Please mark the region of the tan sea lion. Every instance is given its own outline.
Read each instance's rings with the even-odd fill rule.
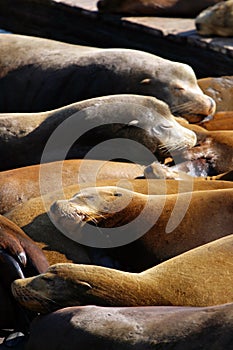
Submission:
[[[233,338],[232,334],[233,318],[233,303],[203,308],[189,307],[165,307],[159,306],[153,307],[127,307],[121,308],[90,306],[65,308],[37,318],[32,322],[27,346],[27,350],[55,350],[62,349],[71,350],[75,349],[84,350],[100,350],[107,349],[110,343],[112,350],[131,350],[138,349],[155,350],[164,349],[169,350],[188,349],[192,350],[205,349],[231,350]]]
[[[232,287],[233,277],[233,234],[187,252],[154,267],[139,274],[129,273],[97,266],[69,264],[57,264],[50,267],[45,274],[21,280],[17,280],[12,283],[12,292],[17,301],[25,307],[36,312],[45,313],[69,306],[89,305],[110,306],[150,306],[156,305],[193,306],[209,306],[233,302],[233,291]]]
[[[147,195],[114,186],[85,188],[69,200],[59,200],[53,203],[50,209],[50,216],[55,225],[63,234],[77,242],[96,247],[116,248],[114,254],[123,266],[129,266],[131,271],[140,271],[154,265],[161,261],[168,259],[193,248],[227,235],[231,233],[233,221],[232,215],[233,189],[228,189],[180,193],[171,195]]]
[[[61,190],[45,196],[31,199],[17,207],[5,215],[23,229],[43,251],[51,265],[60,262],[91,263],[92,260],[86,248],[76,242],[72,241],[63,235],[52,223],[46,212],[56,200],[63,198],[63,191],[66,198],[70,198],[80,191],[79,185],[73,185],[64,188]],[[156,194],[165,195],[171,193],[177,194],[181,192],[205,190],[209,191],[212,190],[232,187],[231,182],[221,181],[200,181],[194,180],[193,183],[189,181],[180,183],[179,181],[167,180],[139,180],[129,181],[109,180],[97,181],[93,186],[116,186],[116,185],[147,194],[148,192]],[[135,270],[138,265],[141,270],[148,259],[147,257],[143,263],[143,259],[137,259],[136,263],[133,261],[128,261]],[[141,252],[138,256],[144,255],[143,251],[147,249],[139,246]],[[90,187],[91,184],[86,183],[81,187]],[[122,265],[124,261],[122,252]],[[102,264],[100,261],[94,263]]]
[[[225,130],[233,130],[233,111],[223,111],[215,114],[211,120],[201,123],[201,126],[210,131]]]
[[[180,126],[174,118],[169,109],[167,104],[151,96],[129,95],[125,94],[100,97],[84,101],[52,111],[42,113],[16,114],[0,114],[0,131],[1,163],[3,167],[29,165],[35,163],[65,159],[68,152],[68,157],[81,158],[93,147],[109,139],[111,144],[107,147],[110,159],[115,158],[116,148],[120,149],[123,141],[118,139],[133,140],[152,152],[151,157],[153,153],[164,153],[163,150],[181,149],[194,146],[196,142],[196,137],[194,133]],[[126,155],[133,157],[135,162],[148,159],[148,153],[142,149],[135,153],[135,144],[130,148],[128,141],[122,148],[122,154],[128,148]],[[101,150],[91,158],[105,159],[106,151]],[[61,139],[61,133],[66,136]]]
[[[51,192],[58,190],[61,186],[66,187],[70,185],[88,183],[93,183],[99,180],[108,179],[131,179],[143,175],[144,166],[137,164],[119,162],[103,161],[83,159],[75,159],[71,160],[67,160],[24,167],[0,172],[0,213],[3,214],[9,211],[17,205],[25,202],[32,198]],[[40,173],[45,176],[45,180],[43,184],[43,194],[40,185]]]
[[[166,16],[179,17],[194,17],[201,11],[207,7],[217,3],[221,0],[197,0],[192,3],[188,0],[124,0],[99,0],[97,4],[99,11],[102,12],[123,14],[138,15]]]
[[[177,114],[187,118],[188,120],[196,122],[201,120],[208,115],[212,115],[215,110],[215,101],[204,95],[198,86],[194,72],[190,66],[180,63],[170,61],[142,51],[125,49],[95,49],[86,51],[77,46],[45,39],[8,34],[1,34],[0,39],[0,53],[2,60],[0,66],[0,90],[8,92],[0,95],[0,112],[4,113],[15,112],[38,112],[51,110],[72,103],[99,96],[104,96],[114,94],[134,94],[154,96],[168,104],[173,114]]]
[[[200,79],[198,80],[198,84],[204,93],[214,99],[216,103],[216,110],[217,112],[222,111],[233,111],[233,101],[231,97],[233,93],[233,76],[225,76],[221,77],[213,77]]]
[[[233,0],[229,0],[227,1],[223,1],[218,3],[213,6],[211,6],[206,9],[199,14],[196,19],[195,22],[196,27],[199,34],[205,36],[212,36],[233,37]]]

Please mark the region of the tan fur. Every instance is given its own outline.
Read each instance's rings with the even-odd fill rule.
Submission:
[[[127,229],[131,231],[140,230],[142,236],[133,242],[118,249],[117,257],[127,265],[131,266],[137,270],[152,266],[160,261],[165,260],[198,246],[231,233],[233,222],[232,214],[233,196],[233,189],[227,189],[208,191],[199,191],[191,193],[183,193],[167,195],[147,195],[134,192],[122,188],[108,186],[110,187],[89,188],[85,189],[69,200],[58,200],[51,207],[50,214],[56,225],[74,239],[79,239],[84,224],[90,222],[95,223],[98,227],[111,228],[129,224],[138,225]],[[172,218],[168,227],[167,226],[177,200],[179,204],[179,213],[188,205],[184,212],[184,217],[177,222],[178,213]],[[136,224],[132,221],[139,217],[141,221]]]
[[[200,247],[178,256],[139,274],[135,274],[94,266],[67,264],[58,264],[50,267],[46,273],[37,277],[20,280],[16,280],[12,285],[12,290],[15,297],[21,304],[29,309],[44,313],[67,306],[82,305],[127,306],[166,305],[193,306],[207,306],[233,302],[232,276],[233,272],[233,234]]]
[[[196,19],[195,22],[197,30],[200,35],[208,36],[212,36],[233,37],[233,1],[231,0],[227,1],[223,1],[215,5],[208,8],[200,13]]]
[[[61,262],[91,263],[84,247],[75,242],[73,242],[60,233],[51,222],[46,212],[54,201],[62,198],[63,194],[60,190],[51,194],[47,194],[43,199],[41,197],[32,199],[27,202],[20,205],[5,215],[22,228],[43,250],[50,264]],[[148,182],[147,180],[121,181],[117,180],[105,180],[97,182],[95,185],[100,186],[114,186],[116,185],[130,189],[131,188],[135,191],[142,193],[148,193],[148,183],[150,187],[150,193],[162,195],[163,194],[175,193],[185,191],[211,190],[232,187],[231,182],[217,181],[193,181],[193,189],[189,182],[181,184],[177,181],[169,180],[165,182],[162,180],[151,180]],[[80,190],[80,186],[75,185],[64,188],[65,197],[70,198]],[[90,187],[91,183],[85,183],[83,187]]]

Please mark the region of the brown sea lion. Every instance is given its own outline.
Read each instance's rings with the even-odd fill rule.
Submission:
[[[194,17],[199,14],[199,12],[208,7],[222,0],[197,0],[192,3],[188,0],[99,0],[97,4],[99,11],[102,12],[123,14],[138,15],[166,16],[179,17]]]
[[[147,306],[160,305],[167,306],[171,305],[178,306],[209,306],[233,302],[233,291],[232,287],[233,277],[233,234],[189,251],[141,273],[135,274],[97,266],[70,264],[57,264],[50,267],[47,272],[38,276],[14,281],[12,285],[12,292],[17,301],[25,307],[36,312],[45,313],[69,306],[89,305],[110,306]]]
[[[199,14],[196,19],[195,22],[196,27],[199,34],[205,36],[212,36],[233,37],[233,0],[229,0],[227,1],[223,1],[218,3],[213,6],[211,6],[206,9]]]
[[[197,139],[197,145],[190,150],[183,152],[183,157],[178,154],[177,157],[173,151],[173,156],[176,160],[176,164],[184,160],[198,160],[202,159],[207,161],[211,167],[214,173],[213,175],[217,175],[223,173],[232,171],[233,167],[233,130],[219,130],[209,131],[200,126],[187,123],[184,119],[180,118],[175,119],[183,126],[196,133]]]
[[[175,256],[193,248],[227,235],[231,233],[233,221],[232,213],[233,195],[233,189],[228,189],[180,193],[171,195],[147,195],[114,186],[85,188],[69,200],[59,200],[53,203],[50,210],[50,216],[55,225],[63,234],[77,242],[95,247],[108,248],[118,247],[114,253],[123,266],[129,266],[130,270],[137,271],[153,266],[159,262]]]
[[[170,61],[142,51],[125,49],[96,49],[85,51],[74,45],[38,38],[15,35],[1,34],[0,39],[0,54],[2,58],[0,66],[0,90],[8,92],[0,94],[0,112],[4,113],[15,112],[38,112],[51,110],[72,103],[99,96],[104,96],[114,94],[134,94],[154,96],[167,103],[173,112],[195,122],[202,120],[205,116],[214,114],[215,108],[215,101],[203,94],[197,83],[195,75],[191,67],[184,64]]]
[[[200,308],[194,307],[165,307],[159,306],[153,307],[127,307],[121,308],[90,306],[65,308],[37,318],[32,322],[26,350],[56,350],[60,349],[71,350],[75,349],[84,350],[100,350],[107,349],[110,345],[112,350],[131,350],[140,349],[153,350],[170,349],[174,350],[185,349],[193,350],[201,349],[206,350],[210,349],[227,350],[231,350],[233,339],[232,331],[233,321],[233,303],[216,306]]]
[[[12,296],[10,287],[12,282],[16,279],[35,275],[46,271],[49,265],[43,253],[29,237],[15,224],[8,219],[0,215],[0,329],[5,328],[11,328],[24,329],[29,321],[29,315],[26,316],[22,310],[18,306],[15,302]]]
[[[69,151],[68,157],[82,158],[93,146],[110,139],[108,149],[110,159],[114,158],[117,148],[119,153],[123,141],[118,138],[128,139],[138,143],[148,149],[148,153],[143,150],[135,152],[135,142],[130,152],[130,144],[126,142],[122,152],[128,149],[127,155],[137,161],[148,158],[149,151],[153,153],[162,153],[163,149],[167,150],[194,146],[196,142],[196,137],[194,133],[184,128],[175,120],[166,103],[150,96],[130,95],[125,94],[100,97],[84,101],[55,110],[42,113],[30,114],[0,114],[0,129],[1,163],[3,167],[29,165],[33,163],[46,162],[54,160],[64,160]],[[97,154],[92,154],[92,158],[106,159],[106,150],[101,149]]]
[[[215,114],[211,120],[201,123],[201,126],[210,131],[223,130],[233,130],[233,111],[229,111],[223,112],[223,111]]]
[[[225,76],[221,77],[213,77],[200,79],[198,80],[198,84],[204,93],[214,99],[216,103],[216,111],[233,111],[233,101],[231,97],[233,93],[233,76]]]
[[[70,185],[88,183],[93,183],[99,180],[108,179],[131,179],[143,175],[144,166],[137,164],[119,162],[103,161],[83,159],[75,159],[71,160],[67,160],[24,167],[0,172],[0,213],[3,214],[9,211],[17,205],[25,202],[32,198],[51,192],[58,190],[61,186],[66,187]],[[44,175],[45,179],[43,186],[43,194],[40,185],[40,173]]]
[[[60,262],[91,263],[92,260],[88,253],[86,248],[76,242],[72,241],[63,235],[52,223],[46,212],[55,200],[62,199],[64,194],[66,199],[74,196],[81,188],[77,185],[65,187],[61,190],[45,196],[31,199],[27,202],[20,205],[5,215],[23,229],[37,244],[43,251],[51,265]],[[189,181],[182,182],[170,180],[140,180],[129,181],[109,180],[97,181],[93,186],[119,186],[139,192],[147,194],[149,192],[154,194],[165,195],[171,193],[177,194],[183,192],[204,190],[208,191],[217,189],[233,187],[230,182],[222,181],[198,181],[194,179],[193,183]],[[143,259],[139,258],[136,263],[132,259],[132,267],[136,268],[137,264],[142,271],[144,264]],[[143,255],[143,250],[146,248],[141,247],[139,256]],[[91,184],[85,183],[81,187],[90,187]],[[122,253],[122,261],[119,259],[123,266],[124,261]],[[94,263],[103,264],[98,262]]]

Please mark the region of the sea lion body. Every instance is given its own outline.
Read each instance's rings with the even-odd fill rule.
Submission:
[[[77,184],[63,188],[62,190],[46,195],[42,198],[33,198],[15,208],[5,215],[23,229],[37,244],[44,252],[50,264],[54,264],[60,262],[91,263],[91,260],[86,249],[81,245],[76,242],[72,241],[63,235],[52,223],[47,213],[51,205],[57,200],[63,198],[63,191],[66,198],[70,198],[80,191],[80,188]],[[177,194],[183,191],[192,191],[217,189],[233,187],[231,182],[217,181],[194,181],[192,187],[192,182],[182,182],[170,180],[165,181],[163,180],[136,180],[130,181],[106,180],[99,181],[91,185],[100,186],[121,186],[138,192],[147,194],[148,192],[163,195],[171,193]],[[136,269],[137,265],[142,270],[144,265],[143,258],[138,258],[130,262],[132,267]],[[122,252],[121,258],[118,253],[118,261],[124,265],[124,257]],[[90,187],[90,183],[84,183],[81,188]],[[140,247],[140,256],[142,255],[145,248]],[[145,260],[147,263],[148,257]],[[111,256],[111,252],[108,254]]]
[[[215,114],[211,120],[201,123],[202,127],[203,127],[210,131],[225,130],[233,130],[233,111],[223,111]]]
[[[193,4],[189,1],[185,0],[125,0],[100,0],[97,4],[98,8],[100,12],[115,13],[137,15],[167,16],[178,17],[194,17],[201,11],[207,7],[217,3],[221,0],[204,0],[206,1],[196,0]]]
[[[196,19],[195,23],[197,30],[200,35],[208,36],[212,36],[233,37],[233,0],[229,0],[227,1],[223,1],[212,6],[206,9],[199,14]]]
[[[12,166],[12,159],[14,154],[14,167],[42,162],[65,159],[68,152],[68,157],[81,158],[95,145],[110,139],[109,151],[116,148],[111,139],[116,138],[116,143],[119,138],[130,139],[141,144],[153,153],[161,152],[159,147],[163,145],[166,150],[195,146],[196,138],[194,133],[179,125],[164,102],[150,96],[129,95],[125,94],[100,97],[84,101],[52,111],[33,114],[12,114],[0,115],[0,145],[2,150],[1,157],[1,163],[4,168]],[[101,151],[96,155],[105,160],[105,152]],[[146,152],[141,151],[139,157],[148,157]],[[61,139],[61,133],[67,135],[67,139]]]
[[[214,99],[216,103],[216,110],[217,112],[224,111],[233,111],[233,102],[231,97],[233,93],[233,76],[223,76],[221,77],[214,77],[199,79],[198,82],[199,87],[201,88],[204,93]]]
[[[16,35],[0,34],[0,52],[2,59],[0,66],[1,73],[0,86],[1,91],[7,91],[7,94],[0,94],[0,112],[4,113],[15,112],[38,112],[50,110],[76,102],[100,96],[115,94],[134,94],[154,96],[167,103],[173,112],[196,122],[213,113],[215,109],[215,102],[203,94],[198,86],[194,72],[190,66],[180,63],[170,61],[142,51],[125,49],[95,49],[86,51],[69,44],[62,44],[50,40]]]
[[[70,185],[88,183],[94,183],[95,181],[107,179],[131,179],[143,175],[143,166],[139,164],[124,163],[118,162],[92,160],[82,159],[73,159],[71,160],[67,160],[24,167],[0,172],[0,213],[3,214],[10,211],[14,207],[17,205],[25,202],[32,198],[38,197],[47,193],[57,191],[61,186],[66,187]],[[46,179],[43,183],[43,194],[42,191],[42,187],[40,187],[40,174],[43,174]]]
[[[45,274],[22,280],[17,280],[12,283],[12,292],[17,301],[28,309],[39,312],[46,313],[68,306],[90,305],[109,306],[151,306],[155,305],[172,306],[209,306],[232,302],[233,298],[232,279],[233,266],[232,262],[233,254],[232,246],[233,242],[233,236],[230,235],[182,254],[150,269],[138,274],[129,273],[97,266],[69,264],[57,264],[50,267]]]
[[[146,195],[130,191],[119,187],[105,187],[85,188],[69,200],[58,200],[51,206],[50,217],[58,229],[65,235],[73,240],[97,247],[118,247],[114,253],[123,266],[129,266],[130,270],[137,271],[153,266],[159,262],[170,258],[201,245],[232,233],[232,215],[233,193],[232,189],[180,193],[172,195]],[[115,230],[119,226],[119,231]]]
[[[24,329],[28,322],[29,318],[25,317],[23,310],[19,308],[12,296],[10,286],[15,279],[32,276],[46,271],[49,265],[43,253],[31,239],[15,224],[8,219],[0,215],[0,297],[0,329],[11,328]]]
[[[107,349],[111,343],[111,350],[138,349],[156,350],[159,349],[170,349],[177,350],[182,348],[192,350],[201,348],[206,350],[210,348],[216,348],[220,350],[231,350],[232,341],[233,305],[232,303],[223,305],[203,308],[187,307],[127,307],[121,308],[89,306],[81,307],[72,307],[58,310],[47,315],[41,316],[33,321],[31,325],[30,334],[26,350],[51,350],[56,350],[61,349],[72,350],[76,348],[80,350],[100,350]]]

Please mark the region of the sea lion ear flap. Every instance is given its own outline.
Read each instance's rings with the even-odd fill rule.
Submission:
[[[75,281],[76,288],[79,292],[83,293],[88,291],[88,290],[92,289],[92,286],[87,282],[83,282],[85,281],[77,280],[79,281]]]
[[[140,123],[139,122],[138,120],[133,120],[129,122],[128,125],[129,126],[136,126]]]
[[[150,78],[146,78],[142,80],[141,79],[140,84],[147,85],[151,84],[151,82],[152,82]]]

